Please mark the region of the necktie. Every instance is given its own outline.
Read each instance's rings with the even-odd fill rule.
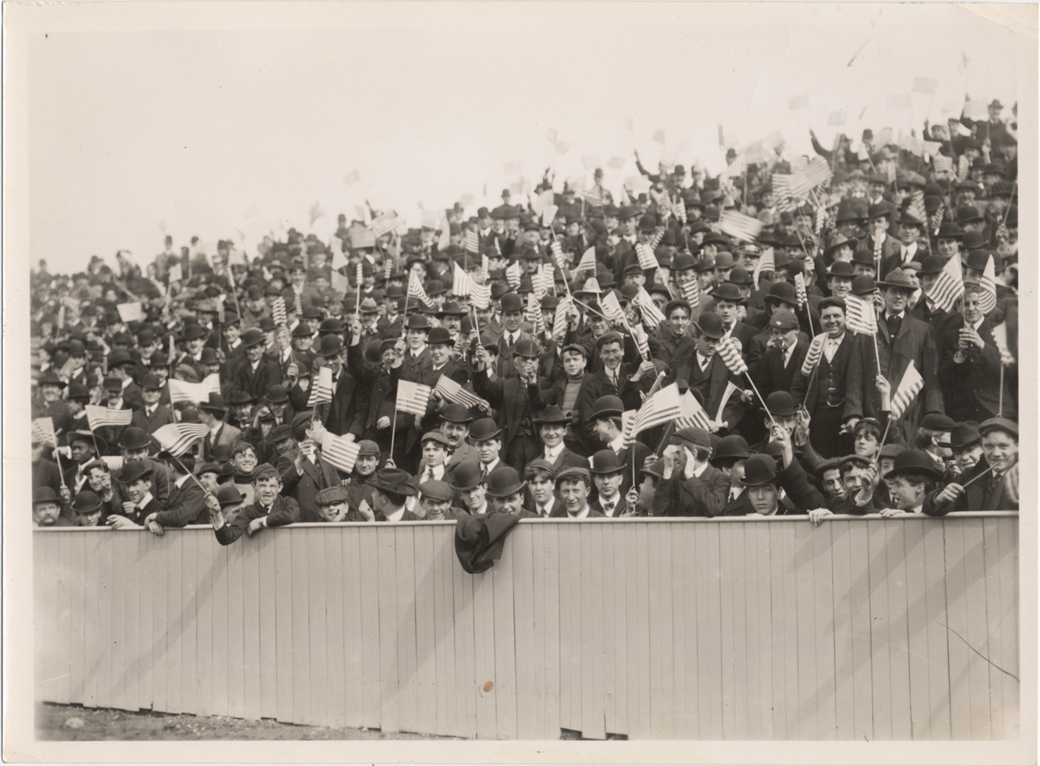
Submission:
[[[538,506],[538,511],[539,515],[544,517],[548,515],[548,510],[547,506],[541,505],[543,506]]]
[[[483,464],[481,464],[481,473],[482,479],[486,478],[488,473],[487,466]]]
[[[432,467],[428,467],[426,473],[425,479],[426,481],[430,481],[434,479],[434,475],[433,472]]]
[[[614,507],[614,503],[608,502],[603,503],[603,509],[604,513],[607,517],[612,516]]]
[[[893,315],[886,315],[886,324],[890,335],[895,336],[898,332],[901,322],[901,318]]]

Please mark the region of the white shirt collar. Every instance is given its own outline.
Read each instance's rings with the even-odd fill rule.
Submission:
[[[152,501],[153,497],[149,490],[145,495],[140,502],[136,503],[135,506],[140,509],[143,509]]]
[[[551,464],[555,463],[556,459],[560,456],[565,448],[565,446],[562,441],[558,446],[552,449],[546,447],[544,451],[544,459]]]
[[[617,507],[620,503],[622,499],[619,493],[610,501],[603,499],[605,498],[600,497],[600,505],[605,515],[612,516]],[[610,512],[608,512],[608,507],[610,508]]]
[[[489,464],[485,464],[481,463],[481,468],[488,473],[494,470],[501,462],[501,458],[496,458],[495,461]]]
[[[176,480],[173,484],[178,488],[183,487],[184,483],[189,480],[189,476],[185,475]]]
[[[488,505],[486,499],[481,507],[476,510],[472,515],[479,515],[486,514],[488,509]]]
[[[608,447],[616,452],[620,452],[622,450],[624,441],[624,434],[619,434],[614,440],[609,443]]]
[[[384,514],[384,515],[388,522],[397,522],[401,520],[406,509],[403,505],[400,509],[391,514]]]
[[[543,514],[542,509],[537,503],[535,504],[536,510],[542,517],[547,517],[551,514],[555,504],[555,496],[550,496],[549,501],[545,505]]]

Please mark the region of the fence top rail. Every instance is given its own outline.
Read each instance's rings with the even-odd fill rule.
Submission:
[[[521,519],[519,524],[567,523],[608,523],[621,524],[660,523],[740,523],[783,522],[804,523],[808,520],[806,516],[773,516],[690,517],[673,516],[661,517],[600,518],[575,520],[558,518],[548,519]],[[895,521],[899,520],[973,518],[988,519],[1019,516],[1017,511],[953,512],[940,518],[918,514],[906,514],[885,518],[878,514],[860,515],[834,515],[827,517],[825,522],[875,520]],[[377,525],[372,522],[302,523],[288,525],[292,528],[365,527],[374,526],[385,527],[454,526],[455,520],[422,520],[405,522],[381,522]],[[108,527],[52,527],[32,529],[37,533],[133,532],[144,530],[114,530]],[[168,531],[175,533],[184,530],[212,530],[211,525],[190,525],[182,528],[172,528]]]

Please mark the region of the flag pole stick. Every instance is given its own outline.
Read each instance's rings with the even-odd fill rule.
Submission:
[[[965,488],[976,481],[994,470],[993,466],[991,466],[986,469],[977,475],[961,486]]]
[[[663,436],[658,445],[657,449],[654,454],[659,455],[661,454],[661,450],[664,446],[667,440],[671,434],[671,430],[674,428],[675,422],[674,420],[667,425]]]
[[[745,374],[755,393],[758,397],[767,415],[774,426],[778,425],[775,420],[775,419],[769,410],[764,399],[758,390],[751,376],[749,371],[745,371]]]
[[[1004,371],[1005,366],[1003,361],[1001,361],[1000,366],[999,381],[998,404],[998,417],[1002,417],[1003,395]]]
[[[200,482],[193,472],[187,470],[187,469],[181,462],[178,457],[173,455],[172,453],[168,453],[181,469],[185,473],[192,478],[193,481],[203,490],[206,495],[211,494],[209,490]]]

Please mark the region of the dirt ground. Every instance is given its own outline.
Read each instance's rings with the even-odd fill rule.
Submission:
[[[125,740],[344,740],[420,740],[453,738],[404,733],[385,735],[379,730],[319,727],[285,724],[270,720],[249,721],[225,717],[202,717],[145,712],[135,713],[121,710],[84,708],[78,705],[58,705],[42,703],[36,705],[37,738],[43,740]],[[83,725],[77,727],[73,719],[78,719]]]

